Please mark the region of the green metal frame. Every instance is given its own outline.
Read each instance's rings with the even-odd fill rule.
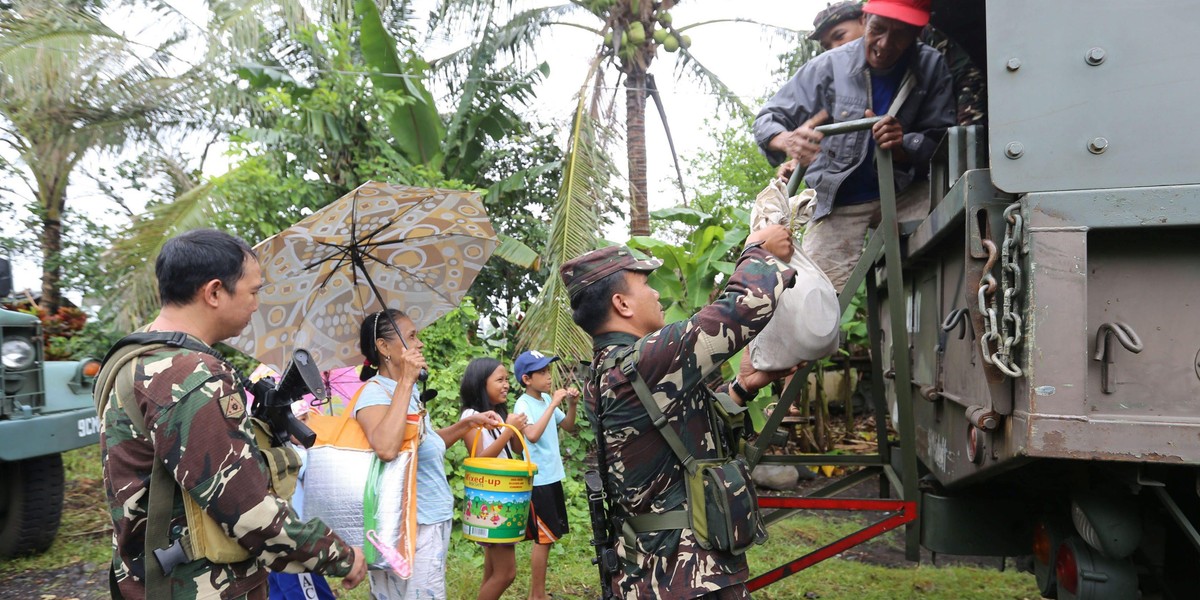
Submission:
[[[891,151],[877,148],[876,155],[881,195],[881,223],[870,236],[863,253],[850,276],[839,300],[840,312],[844,317],[855,291],[865,282],[867,286],[868,324],[871,346],[872,401],[876,416],[878,453],[869,455],[818,456],[769,456],[765,454],[782,422],[802,390],[814,365],[810,364],[797,372],[783,391],[774,411],[769,415],[760,435],[746,450],[746,457],[751,467],[761,462],[772,464],[831,464],[864,466],[864,470],[809,494],[815,497],[832,496],[876,475],[880,476],[880,496],[887,496],[889,485],[898,491],[901,499],[918,502],[918,515],[920,498],[917,488],[918,475],[911,385],[903,385],[898,382],[911,382],[911,351],[907,329],[900,235],[893,178]],[[883,383],[881,323],[878,285],[875,265],[882,256],[884,263],[884,275],[888,293],[897,401],[897,431],[900,449],[900,473],[893,466],[890,446],[887,440],[887,409]],[[818,127],[817,131],[828,136],[871,128],[882,117],[873,117]],[[920,527],[917,521],[905,524],[906,558],[911,561],[919,560]],[[789,183],[789,195],[793,194],[803,175],[803,169],[796,169]],[[778,510],[767,517],[768,524],[792,514],[794,510]]]

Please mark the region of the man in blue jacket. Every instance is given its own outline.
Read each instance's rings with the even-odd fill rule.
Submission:
[[[873,159],[875,145],[893,152],[899,220],[922,219],[929,211],[928,163],[946,128],[955,124],[956,112],[951,76],[940,53],[917,41],[923,27],[928,24],[930,0],[870,0],[862,7],[867,16],[865,36],[809,60],[761,110],[752,126],[756,141],[773,166],[791,157],[807,168],[805,181],[816,193],[813,215],[804,232],[802,249],[824,270],[840,293],[861,253],[867,228],[880,221],[878,177]],[[827,118],[842,122],[874,115],[886,115],[873,129],[824,138],[813,129]]]

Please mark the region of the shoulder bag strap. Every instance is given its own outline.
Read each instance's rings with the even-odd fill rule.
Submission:
[[[172,594],[169,577],[164,574],[155,559],[154,549],[168,547],[170,523],[173,511],[175,483],[162,461],[152,456],[152,469],[148,491],[148,509],[144,547],[143,565],[147,598],[169,598]],[[135,359],[139,356],[166,348],[168,344],[158,343],[144,344],[123,339],[107,354],[104,364],[105,373],[99,379],[101,383],[95,398],[101,420],[107,408],[109,393],[114,390],[123,411],[130,418],[132,430],[150,440],[144,414],[138,409],[134,396],[134,383]]]
[[[653,394],[644,380],[636,371],[636,364],[640,352],[635,346],[631,353],[625,353],[616,359],[620,362],[620,368],[629,380],[653,423],[690,475],[696,471],[695,458],[684,446],[681,439],[662,412],[653,398]]]

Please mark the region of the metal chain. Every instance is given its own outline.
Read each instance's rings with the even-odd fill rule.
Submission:
[[[1004,210],[1006,226],[1004,238],[1000,251],[1001,279],[998,286],[990,271],[996,261],[997,248],[994,242],[985,238],[981,241],[988,252],[988,260],[979,284],[978,296],[979,310],[986,318],[984,322],[984,332],[980,339],[982,355],[985,362],[994,366],[1007,376],[1015,378],[1023,376],[1023,370],[1016,364],[1015,353],[1022,339],[1023,322],[1021,316],[1020,295],[1023,289],[1023,274],[1020,264],[1020,255],[1024,253],[1023,240],[1023,220],[1019,212],[1020,203],[1013,203]]]
[[[1001,286],[1004,291],[1003,295],[1004,311],[1001,323],[1002,346],[993,359],[998,367],[1010,377],[1020,377],[1024,374],[1015,361],[1015,352],[1022,339],[1022,325],[1020,299],[1023,288],[1023,275],[1020,265],[1020,255],[1024,252],[1023,241],[1023,223],[1019,203],[1013,203],[1004,210],[1004,217],[1007,224],[1002,254]]]
[[[993,343],[999,343],[1000,339],[997,312],[995,305],[995,294],[998,284],[990,272],[997,260],[998,251],[994,242],[986,238],[982,238],[981,243],[988,252],[988,258],[978,288],[978,310],[984,316],[983,327],[983,332],[980,337],[981,355],[986,364],[993,364],[991,347]],[[989,304],[988,297],[992,300]]]

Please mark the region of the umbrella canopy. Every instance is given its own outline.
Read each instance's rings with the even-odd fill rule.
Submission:
[[[303,402],[292,403],[293,412],[299,417],[306,413],[317,411],[333,415],[340,414],[344,411],[352,397],[365,384],[360,378],[361,366],[349,366],[320,372],[328,398],[317,398],[310,394],[302,396]],[[250,381],[255,382],[266,376],[278,378],[278,373],[267,365],[261,363],[249,376]],[[254,403],[254,395],[247,390],[247,409]]]
[[[261,303],[247,330],[229,343],[276,370],[282,370],[296,348],[308,349],[320,369],[327,370],[360,362],[359,326],[365,316],[385,307],[403,310],[421,329],[458,305],[478,273],[499,243],[478,194],[471,192],[399,186],[370,181],[289,228],[255,246],[266,283],[259,295]]]

